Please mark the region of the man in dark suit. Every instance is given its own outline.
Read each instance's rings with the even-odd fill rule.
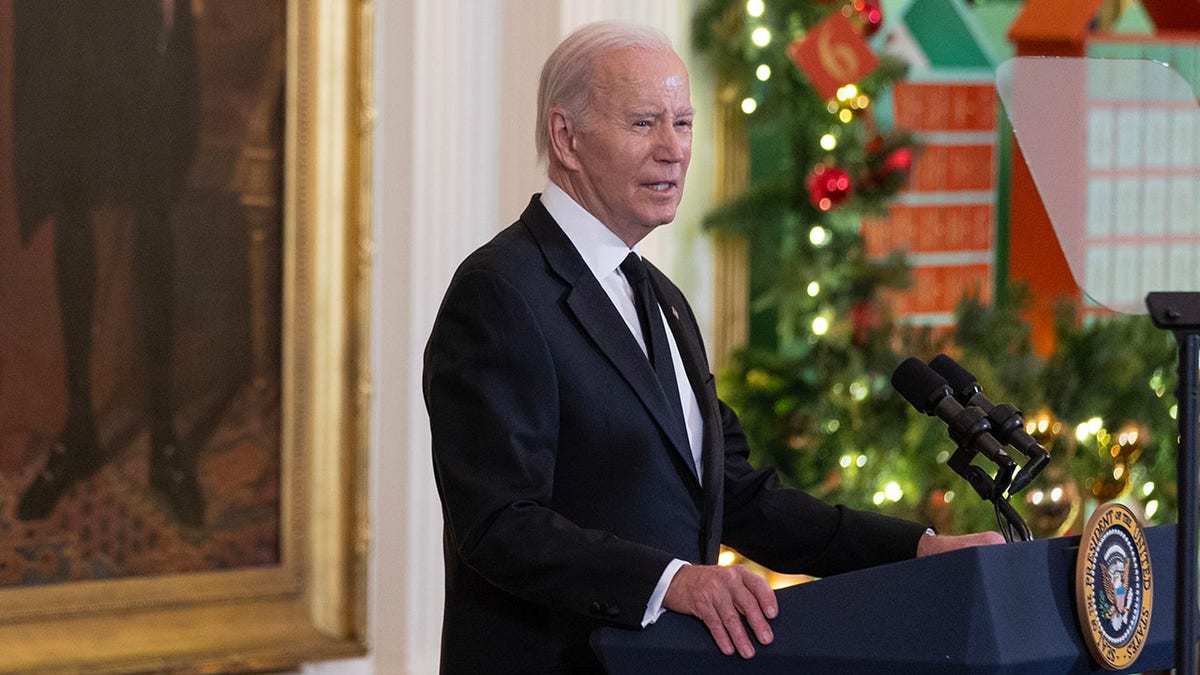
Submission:
[[[195,527],[203,524],[204,501],[196,476],[194,453],[179,445],[174,426],[172,352],[175,276],[170,211],[181,193],[193,157],[198,130],[199,103],[192,7],[188,0],[132,0],[121,3],[20,1],[14,5],[14,167],[22,242],[29,242],[36,229],[53,221],[57,292],[66,365],[68,410],[60,437],[50,446],[44,464],[20,497],[16,515],[22,520],[46,519],[69,487],[97,472],[111,458],[101,439],[93,407],[92,380],[93,322],[98,294],[94,218],[97,208],[116,208],[132,217],[133,288],[146,358],[146,402],[150,444],[149,483],[161,491],[179,521]]]
[[[427,346],[423,387],[432,427],[434,467],[445,519],[446,596],[442,653],[443,673],[590,672],[601,670],[587,643],[590,631],[603,624],[641,628],[669,609],[703,619],[723,653],[752,657],[755,641],[768,644],[778,605],[767,583],[741,567],[724,568],[714,565],[722,542],[777,570],[827,575],[978,543],[1000,542],[999,534],[936,537],[920,525],[828,504],[779,483],[774,472],[750,467],[746,442],[734,413],[718,399],[694,314],[681,293],[660,271],[640,261],[639,241],[654,228],[674,220],[690,158],[693,114],[686,68],[663,36],[645,27],[606,23],[587,26],[568,37],[550,56],[541,74],[537,147],[548,162],[549,182],[516,222],[464,261],[451,282]]]

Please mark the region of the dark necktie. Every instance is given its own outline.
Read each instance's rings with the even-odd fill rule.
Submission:
[[[658,302],[644,262],[636,253],[631,252],[621,264],[620,268],[633,289],[636,308],[647,350],[649,360],[652,365],[680,428],[686,430],[679,391],[667,336],[659,310]]]

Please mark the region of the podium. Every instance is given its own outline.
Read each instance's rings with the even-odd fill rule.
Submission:
[[[693,617],[669,612],[641,632],[605,627],[592,633],[592,646],[610,675],[645,673],[836,673],[843,675],[890,673],[1047,674],[1107,673],[1092,660],[1083,641],[1075,608],[1075,569],[1079,536],[964,549],[831,577],[777,591],[781,614],[771,623],[776,637],[771,645],[757,645],[755,658],[747,660],[721,654],[703,624]],[[1175,620],[1174,603],[1176,525],[1145,529],[1153,573],[1153,612],[1147,644],[1127,673],[1171,668],[1174,661]]]

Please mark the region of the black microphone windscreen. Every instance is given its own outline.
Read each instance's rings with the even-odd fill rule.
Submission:
[[[945,378],[952,389],[955,393],[977,386],[976,378],[968,371],[950,357],[944,354],[940,354],[929,363],[931,368]]]
[[[892,386],[911,404],[919,411],[925,413],[930,413],[931,398],[941,388],[947,385],[946,380],[931,369],[928,365],[916,358],[908,358],[895,369],[891,379]]]

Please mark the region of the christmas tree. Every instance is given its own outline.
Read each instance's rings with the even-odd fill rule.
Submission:
[[[1013,502],[1040,537],[1061,534],[1078,522],[1087,503],[1121,497],[1134,502],[1150,524],[1172,519],[1175,430],[1171,415],[1174,351],[1171,337],[1139,317],[1083,321],[1064,308],[1057,351],[1048,358],[1033,353],[1019,289],[1009,289],[993,307],[964,297],[953,330],[938,333],[903,325],[889,312],[885,291],[908,284],[908,268],[902,256],[868,260],[860,232],[860,215],[882,212],[906,180],[919,147],[912,135],[884,124],[888,89],[906,75],[906,65],[893,57],[871,53],[867,41],[885,18],[877,1],[708,0],[694,16],[694,43],[715,70],[724,100],[741,108],[751,155],[749,188],[707,216],[706,226],[747,240],[751,270],[751,338],[721,377],[721,394],[738,411],[754,449],[753,462],[777,467],[789,481],[827,500],[929,522],[949,533],[995,528],[994,509],[944,464],[955,449],[940,421],[918,414],[890,386],[891,372],[908,355],[929,359],[940,352],[950,353],[986,384],[991,401],[1010,401],[1027,410],[1028,430],[1052,453],[1051,466]]]

